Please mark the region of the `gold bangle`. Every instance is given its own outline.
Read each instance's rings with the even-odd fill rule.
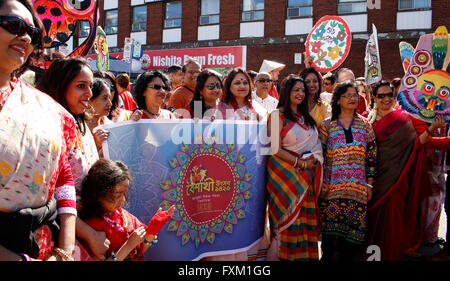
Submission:
[[[63,261],[74,261],[73,257],[64,250],[60,248],[55,247],[53,250],[57,255],[61,257]]]

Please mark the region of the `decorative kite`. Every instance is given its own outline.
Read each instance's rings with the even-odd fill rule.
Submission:
[[[47,48],[54,48],[68,41],[75,31],[80,21],[88,21],[90,26],[90,31],[89,35],[83,43],[68,56],[83,56],[87,55],[94,42],[96,34],[98,17],[98,0],[32,0],[33,8],[43,23],[44,29],[43,33],[44,35],[44,46]]]
[[[401,41],[399,44],[400,55],[402,63],[403,68],[405,73],[407,72],[411,59],[414,53],[414,48],[411,44],[404,41]]]
[[[376,27],[372,23],[372,27],[373,33],[369,37],[366,47],[366,53],[364,61],[365,61],[365,78],[368,85],[374,84],[378,82],[382,79],[380,55],[378,45],[377,31]]]
[[[449,64],[450,60],[449,43],[450,37],[445,26],[441,26],[436,29],[435,34],[427,34],[420,37],[420,38],[408,69],[402,81],[399,94],[397,98],[402,108],[414,116],[426,122],[433,122],[437,114],[442,115],[445,119],[447,123],[450,123],[450,68]]]
[[[350,30],[345,20],[340,17],[327,15],[321,18],[314,26],[308,36],[305,44],[306,48],[306,55],[313,58],[311,65],[313,67],[318,71],[323,73],[331,71],[339,67],[346,58],[350,50],[351,42],[351,35]]]
[[[97,56],[96,57],[96,64],[98,71],[108,71],[109,69],[109,54],[106,36],[106,34],[100,26],[98,26],[97,29],[97,33],[94,44],[94,49]]]

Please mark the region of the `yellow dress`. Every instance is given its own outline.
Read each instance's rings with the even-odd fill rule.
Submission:
[[[310,111],[309,113],[314,120],[315,120],[317,128],[318,128],[322,125],[323,120],[331,116],[331,106],[327,103],[322,101],[318,101]]]

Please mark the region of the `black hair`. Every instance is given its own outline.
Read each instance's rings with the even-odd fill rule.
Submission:
[[[147,85],[151,82],[156,78],[160,78],[168,89],[170,89],[170,84],[166,76],[161,73],[162,72],[156,71],[152,71],[150,72],[146,72],[142,73],[136,81],[135,84],[134,90],[132,94],[136,102],[138,108],[141,109],[146,109],[145,97],[143,95],[147,88]]]
[[[332,112],[331,120],[337,120],[341,111],[340,105],[338,103],[342,95],[346,93],[348,89],[352,87],[355,89],[356,93],[358,93],[358,91],[355,83],[351,81],[344,81],[340,83],[334,88],[331,104]],[[354,112],[355,116],[357,115],[356,110]]]
[[[220,77],[216,74],[208,70],[204,70],[202,71],[201,71],[197,78],[197,81],[196,86],[194,92],[193,98],[189,106],[190,110],[191,117],[194,117],[194,102],[197,101],[201,101],[202,103],[202,112],[201,116],[203,117],[204,114],[206,110],[208,110],[207,106],[206,106],[202,97],[201,92],[204,88],[207,80],[210,76],[212,76],[216,77],[222,86],[222,82]]]
[[[116,78],[114,74],[112,72],[108,71],[103,71],[99,72],[95,72],[93,77],[99,78],[103,78],[105,82],[109,85],[111,94],[112,94],[112,98],[111,100],[112,104],[111,109],[107,117],[111,120],[113,118],[112,114],[116,109],[119,105],[119,93],[116,84]]]
[[[109,196],[117,184],[126,180],[132,181],[131,173],[126,165],[120,161],[114,161],[102,158],[96,161],[89,170],[82,182],[81,201],[81,210],[79,213],[80,218],[84,220],[91,218],[101,218],[105,215],[105,211],[99,201]]]
[[[170,73],[174,73],[180,70],[182,70],[182,66],[175,64],[176,65],[172,65],[168,67],[167,72]]]
[[[84,113],[76,115],[69,110],[66,98],[66,93],[69,86],[76,76],[81,73],[83,67],[86,67],[92,71],[92,69],[84,58],[76,57],[68,57],[55,60],[41,78],[39,79],[36,87],[40,90],[46,93],[52,97],[74,116],[75,119],[82,134],[84,135],[86,131],[85,124],[85,115]]]
[[[302,78],[296,75],[291,74],[282,81],[281,85],[279,102],[276,108],[282,108],[284,116],[288,119],[295,122],[297,119],[294,115],[291,109],[290,104],[290,97],[292,89],[298,82],[302,83],[304,87],[305,97],[301,104],[297,106],[298,111],[301,113],[305,120],[305,123],[312,127],[316,127],[316,123],[309,113],[308,104],[308,100],[309,92],[305,82]]]
[[[316,75],[319,84],[319,88],[318,91],[315,95],[315,99],[317,103],[320,99],[320,95],[322,90],[323,84],[322,78],[315,68],[305,68],[300,74],[300,79],[301,77],[303,81],[307,81],[306,80],[307,75],[311,73]],[[305,83],[306,85],[306,82]]]
[[[250,77],[246,71],[242,68],[240,67],[236,67],[229,73],[228,74],[224,80],[223,97],[225,103],[229,103],[230,101],[235,99],[230,89],[231,88],[231,84],[233,80],[237,74],[243,74],[246,78],[249,84],[249,92],[247,96],[246,96],[248,101],[251,101],[253,88],[252,81]]]
[[[377,83],[376,84],[373,88],[372,92],[374,97],[376,97],[378,91],[380,87],[385,86],[389,87],[394,95],[395,95],[395,92],[390,82],[385,80],[382,80]]]
[[[104,78],[94,78],[93,83],[91,89],[92,95],[93,96],[89,99],[92,100],[99,96],[101,92],[105,90],[107,87],[109,90],[109,86]]]

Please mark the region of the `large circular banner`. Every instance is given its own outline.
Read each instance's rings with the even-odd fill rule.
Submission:
[[[169,161],[173,169],[170,175],[170,181],[163,181],[160,186],[164,191],[162,195],[164,199],[160,206],[164,209],[174,204],[176,208],[172,219],[168,224],[168,231],[175,231],[180,238],[183,246],[192,240],[196,247],[205,242],[214,243],[215,237],[224,231],[230,234],[234,231],[232,226],[237,224],[239,219],[246,217],[243,209],[245,202],[251,197],[250,186],[251,174],[246,172],[244,165],[246,155],[241,155],[234,145],[217,144],[215,145],[197,144],[187,145],[183,144],[180,151],[176,152],[176,157]]]
[[[339,67],[346,58],[350,50],[351,42],[351,32],[345,20],[340,17],[327,15],[321,18],[314,26],[308,36],[305,44],[306,48],[306,55],[313,58],[311,65],[313,67],[318,71],[323,73],[331,71]]]

